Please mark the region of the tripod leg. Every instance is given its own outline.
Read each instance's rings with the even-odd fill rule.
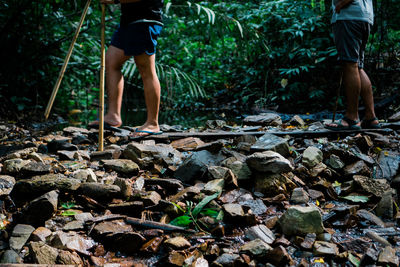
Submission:
[[[81,16],[81,18],[78,26],[73,37],[72,41],[62,67],[59,74],[57,81],[54,87],[44,115],[46,120],[48,119],[51,109],[53,104],[60,85],[64,75],[67,66],[71,55],[78,36],[81,28],[83,24],[84,19],[86,15],[91,2],[91,0],[88,0],[86,4],[85,8]]]

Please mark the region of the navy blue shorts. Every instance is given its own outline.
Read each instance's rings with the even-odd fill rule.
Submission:
[[[155,54],[156,50],[157,43],[157,39],[161,32],[162,26],[157,24],[149,23],[133,23],[126,25],[120,25],[113,35],[110,44],[120,49],[124,50],[125,55],[130,56],[136,56],[140,55],[144,53],[151,55]]]
[[[366,46],[370,32],[370,26],[367,22],[359,21],[352,21],[340,20],[335,23],[332,26],[334,37],[335,44],[338,52],[338,57],[339,61],[351,62],[358,63],[359,68],[364,68],[364,54]]]

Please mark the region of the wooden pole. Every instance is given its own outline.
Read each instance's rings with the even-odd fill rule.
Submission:
[[[100,79],[100,100],[99,121],[99,144],[98,149],[99,151],[103,151],[104,135],[104,95],[105,67],[105,4],[102,4],[101,7],[102,11],[101,24],[101,58]]]
[[[340,91],[342,86],[343,78],[343,71],[342,69],[341,73],[339,86],[338,86],[336,94],[336,99],[333,115],[332,119],[332,123],[334,123],[335,122],[337,110],[339,98],[340,98]]]
[[[66,56],[62,67],[59,74],[58,78],[54,87],[44,115],[46,120],[48,119],[51,110],[60,85],[62,80],[69,61],[71,55],[75,44],[82,26],[91,2],[91,0],[88,0],[85,7],[80,19],[80,21],[78,27],[77,27],[70,46]]]

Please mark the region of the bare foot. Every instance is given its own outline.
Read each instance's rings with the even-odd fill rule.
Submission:
[[[157,125],[151,124],[145,124],[137,128],[136,129],[131,135],[131,137],[141,137],[150,135],[154,134],[158,134],[161,133],[160,130],[160,128],[158,124]]]
[[[104,122],[108,123],[110,126],[115,127],[120,127],[122,125],[122,121],[120,117],[121,116],[110,114],[106,114],[104,117]],[[95,126],[99,124],[99,122],[97,119],[96,121],[91,122],[90,121],[89,126]]]

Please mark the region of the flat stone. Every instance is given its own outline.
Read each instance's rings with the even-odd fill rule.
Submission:
[[[321,150],[313,146],[310,146],[303,152],[302,163],[309,168],[311,168],[315,166],[319,163],[322,162],[323,156],[323,154]]]
[[[120,189],[122,196],[126,199],[127,199],[133,195],[132,183],[129,179],[121,178],[117,177],[114,181],[114,185],[117,185]]]
[[[51,165],[49,164],[38,162],[30,162],[22,167],[21,170],[22,174],[29,176],[40,175],[48,174],[51,170]]]
[[[44,227],[38,227],[38,228],[34,230],[31,236],[31,240],[36,242],[43,241],[41,242],[46,242],[46,238],[52,234],[52,231]]]
[[[141,198],[142,201],[145,206],[153,206],[158,204],[162,198],[161,197],[156,191],[149,191],[147,195]]]
[[[234,262],[241,258],[240,257],[238,254],[236,254],[225,253],[221,255],[212,263],[216,265],[212,265],[214,266],[232,267],[235,266],[234,263]]]
[[[9,154],[5,157],[5,160],[14,159],[19,159],[27,157],[30,154],[34,152],[37,152],[38,149],[35,147],[28,147],[30,148],[26,148],[15,151],[13,153]]]
[[[77,220],[83,221],[84,222],[89,221],[93,219],[93,215],[92,214],[88,212],[83,212],[85,213],[79,213],[74,215],[74,218]]]
[[[95,183],[83,183],[79,186],[78,191],[79,193],[83,194],[95,199],[104,200],[110,199],[119,195],[121,190],[118,186],[114,185],[103,184]]]
[[[76,127],[70,126],[65,128],[64,127],[63,131],[68,134],[80,133],[81,134],[88,134],[90,133],[88,129]]]
[[[63,230],[66,231],[72,231],[83,230],[85,225],[84,226],[84,222],[79,220],[76,220],[69,222],[65,225],[64,224]]]
[[[175,251],[171,251],[169,254],[168,259],[168,264],[172,266],[184,266],[185,258],[186,260],[186,255],[182,252]]]
[[[395,153],[387,151],[382,151],[379,156],[378,159],[378,164],[376,171],[376,178],[380,179],[380,178],[389,180],[390,181],[395,177],[398,172],[400,168],[400,155],[397,153]]]
[[[234,157],[231,157],[222,162],[222,166],[224,166],[230,169],[234,173],[237,178],[237,180],[245,180],[250,179],[251,175],[252,174],[250,169],[246,163],[245,161],[239,160]]]
[[[187,137],[189,138],[178,139],[180,140],[175,140],[171,142],[171,146],[175,149],[184,151],[188,151],[193,150],[200,146],[202,146],[205,144],[201,139],[193,137]]]
[[[294,169],[292,165],[288,160],[283,157],[278,153],[271,151],[265,151],[263,152],[257,152],[247,157],[246,162],[249,166],[257,171],[261,172],[282,173],[289,172]]]
[[[382,197],[382,195],[386,192],[390,190],[390,185],[388,184],[386,179],[374,179],[364,176],[358,175],[354,175],[353,178],[354,182],[358,185],[361,190],[365,192],[370,193],[378,197]]]
[[[240,252],[251,254],[252,256],[262,258],[260,257],[265,257],[272,248],[267,243],[260,239],[255,239],[245,244],[240,248]]]
[[[10,249],[5,251],[4,252],[1,258],[0,263],[9,264],[19,264],[23,263],[23,260],[14,250]],[[5,264],[4,266],[6,266]]]
[[[269,262],[270,262],[275,265],[270,266],[293,266],[294,263],[291,257],[287,251],[283,246],[279,245],[269,252],[267,256]]]
[[[399,266],[399,259],[396,254],[396,249],[393,248],[389,246],[386,246],[381,252],[379,255],[378,260],[378,264],[380,265],[387,266],[392,266],[394,267]]]
[[[79,150],[77,146],[70,143],[70,138],[65,138],[65,137],[61,139],[54,139],[47,144],[48,151],[54,153],[60,150],[74,151],[78,151]]]
[[[290,119],[289,124],[293,126],[298,126],[302,127],[305,126],[305,122],[304,121],[300,116],[296,115],[295,115]]]
[[[241,217],[245,215],[245,214],[241,205],[232,203],[233,204],[224,204],[223,206],[225,213],[229,216],[233,218],[237,217]]]
[[[28,240],[35,228],[30,225],[22,224],[17,224],[14,228],[11,234],[11,236],[9,242],[10,248],[18,252],[19,252]]]
[[[264,225],[260,224],[262,225],[259,225],[253,226],[246,230],[245,235],[248,239],[252,240],[259,239],[270,245],[274,242],[276,238],[272,231]]]
[[[375,225],[382,227],[385,227],[385,223],[378,217],[374,214],[370,212],[369,211],[364,209],[359,209],[356,214],[361,218],[370,222],[374,224]]]
[[[68,265],[79,266],[83,266],[83,262],[79,255],[75,252],[65,251],[67,250],[61,250],[59,253],[57,260],[57,264]]]
[[[223,179],[214,179],[216,180],[212,180],[207,183],[202,190],[204,193],[209,194],[213,194],[218,192],[222,192],[223,188],[224,190],[225,180]]]
[[[215,155],[207,151],[203,150],[203,151],[194,152],[182,163],[176,171],[174,177],[184,182],[190,181],[194,179],[201,179],[207,172],[208,166],[218,166],[220,162],[225,158],[220,154]]]
[[[187,248],[191,246],[190,242],[183,237],[179,237],[181,236],[177,237],[170,238],[164,241],[165,244],[175,249],[179,250]]]
[[[62,249],[66,249],[79,252],[86,255],[90,255],[88,250],[94,247],[95,243],[92,239],[88,238],[84,238],[74,232],[70,232],[66,233],[61,231],[56,231],[50,238],[49,244],[50,243],[52,247]]]
[[[311,250],[313,247],[314,243],[316,240],[316,234],[314,233],[310,233],[306,235],[303,242],[300,244],[301,248],[305,249],[306,250]]]
[[[74,178],[83,182],[93,183],[97,183],[97,177],[93,170],[89,168],[90,169],[82,169],[76,170],[73,174]]]
[[[290,206],[286,211],[280,218],[278,222],[284,234],[289,236],[294,235],[304,235],[308,233],[314,233],[318,234],[324,231],[321,215],[317,207],[312,207]]]
[[[167,190],[173,194],[179,192],[185,188],[180,180],[169,178],[152,178],[150,179],[145,179],[143,180],[145,185],[148,186],[154,185],[158,185]],[[137,183],[138,180],[137,179],[135,183]]]
[[[322,241],[316,241],[314,244],[314,249],[313,251],[315,255],[328,256],[334,256],[339,254],[339,251],[337,245],[333,243]]]
[[[116,150],[112,149],[114,150],[95,151],[90,154],[90,157],[92,161],[107,160],[114,159],[118,159],[121,155],[122,154],[121,150]]]
[[[392,220],[394,216],[393,203],[392,194],[392,190],[386,191],[388,192],[383,193],[381,199],[375,209],[376,215],[384,219],[387,219]]]
[[[14,178],[14,177],[6,175],[0,175],[0,197],[4,196],[8,196],[12,190],[16,182]]]
[[[299,187],[294,189],[291,196],[290,201],[295,204],[304,204],[308,203],[309,199],[309,195],[308,194],[303,188]]]
[[[32,162],[29,160],[25,160],[18,158],[16,158],[14,159],[5,160],[3,163],[4,172],[10,174],[19,174],[23,166],[27,165],[28,164]]]
[[[399,112],[393,114],[393,115],[388,118],[389,121],[400,121],[400,111],[397,111]]]
[[[251,146],[251,150],[252,152],[263,151],[273,151],[278,153],[284,157],[288,157],[290,155],[289,146],[287,142],[287,139],[279,137],[275,135],[268,133],[258,138],[257,142],[253,145]]]
[[[370,170],[369,168],[364,161],[358,161],[356,162],[348,165],[342,170],[344,171],[344,175],[349,176],[356,175],[356,174],[360,175],[369,176],[370,174]]]
[[[259,173],[255,177],[255,185],[254,187],[255,191],[259,192],[267,196],[272,197],[281,193],[286,194],[298,186],[286,175],[280,174]]]
[[[247,116],[243,121],[243,123],[246,125],[254,125],[273,126],[278,126],[282,124],[282,120],[280,116],[278,114],[274,113],[260,113],[262,114]]]
[[[102,160],[101,163],[105,165],[103,166],[107,169],[110,169],[119,173],[125,174],[128,175],[137,175],[140,169],[138,165],[134,162],[132,160],[126,159],[113,159],[111,160]]]
[[[239,204],[245,207],[249,207],[253,215],[260,215],[264,214],[267,210],[267,208],[264,203],[261,199],[249,199],[247,200],[239,200],[238,203]]]
[[[30,254],[35,264],[55,264],[58,256],[58,250],[42,242],[30,242],[28,246],[29,250],[29,254]]]
[[[336,155],[335,154],[331,154],[327,164],[334,169],[338,170],[344,168],[345,166],[344,162]]]

